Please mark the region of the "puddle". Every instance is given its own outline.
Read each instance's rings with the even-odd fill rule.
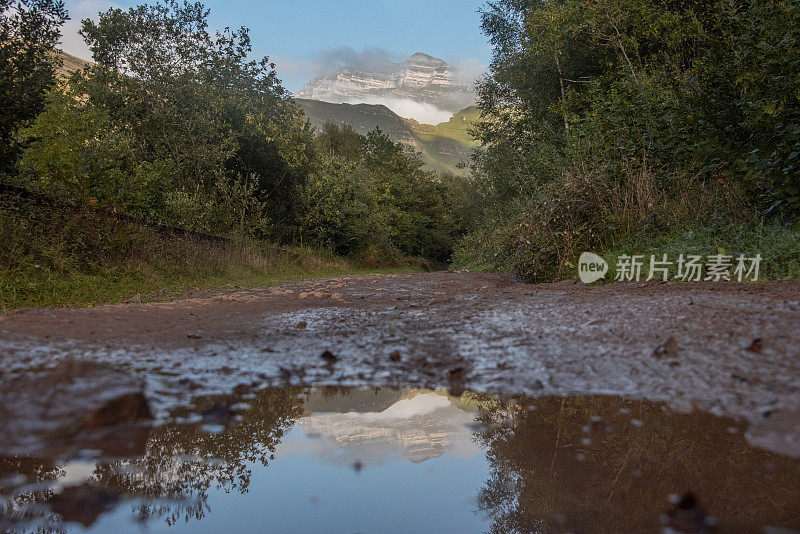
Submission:
[[[746,440],[746,422],[699,412],[678,413],[664,405],[605,396],[516,398],[501,399],[468,391],[456,398],[441,391],[381,388],[365,389],[292,387],[199,398],[192,407],[175,411],[169,423],[129,429],[98,439],[53,444],[51,457],[0,456],[0,530],[59,532],[215,532],[238,531],[317,532],[652,532],[667,528],[682,532],[729,531],[783,532],[767,528],[800,529],[800,461],[753,447]]]

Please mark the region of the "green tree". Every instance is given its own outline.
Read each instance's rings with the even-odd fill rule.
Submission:
[[[723,0],[592,0],[497,0],[483,9],[483,28],[495,48],[489,76],[479,85],[481,119],[474,133],[483,143],[472,164],[477,190],[485,206],[479,226],[458,254],[464,261],[496,268],[512,268],[533,279],[559,277],[570,271],[581,249],[602,249],[639,237],[668,235],[692,225],[709,227],[725,221],[743,225],[765,211],[796,218],[800,201],[797,160],[800,154],[797,52],[798,3],[787,0],[764,5]],[[469,249],[477,251],[471,261]]]
[[[19,165],[20,173],[27,183],[55,197],[73,199],[85,205],[91,202],[117,206],[132,198],[129,180],[133,173],[132,152],[125,136],[118,131],[110,131],[108,116],[100,109],[78,104],[74,99],[55,93],[50,98],[45,109],[30,126],[21,130],[20,135],[28,144]]]
[[[164,0],[151,5],[143,5],[125,10],[113,8],[101,14],[98,21],[84,20],[82,32],[98,64],[84,73],[74,75],[71,81],[75,95],[86,95],[90,104],[105,110],[114,126],[129,133],[137,159],[144,161],[172,161],[177,169],[176,186],[180,198],[188,198],[199,205],[216,201],[233,182],[247,182],[252,194],[266,207],[260,213],[271,218],[269,227],[280,229],[274,237],[286,237],[299,214],[299,190],[307,174],[313,148],[310,130],[304,123],[300,111],[280,84],[272,64],[268,59],[250,60],[251,44],[247,28],[209,33],[207,20],[209,12],[202,4]]]
[[[0,172],[12,172],[20,147],[13,136],[23,123],[32,119],[45,108],[45,94],[55,82],[55,71],[54,48],[60,38],[60,26],[67,20],[68,16],[62,0],[0,0]]]

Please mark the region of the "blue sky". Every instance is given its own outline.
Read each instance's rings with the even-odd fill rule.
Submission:
[[[211,23],[215,28],[250,26],[255,55],[268,55],[278,66],[279,75],[289,90],[296,91],[309,79],[328,70],[333,66],[357,61],[365,56],[376,55],[397,61],[419,51],[444,59],[459,68],[478,75],[490,60],[490,46],[480,31],[478,9],[483,4],[483,0],[413,0],[391,1],[369,0],[279,0],[267,1],[245,0],[205,0],[205,4],[212,10]],[[73,18],[64,29],[63,47],[66,51],[88,59],[88,52],[77,34],[79,19],[93,16],[110,6],[127,7],[140,3],[124,0],[67,0],[67,6]]]

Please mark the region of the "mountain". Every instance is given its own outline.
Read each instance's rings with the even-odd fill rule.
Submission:
[[[333,462],[352,466],[355,460],[368,466],[387,462],[398,453],[413,463],[419,463],[439,457],[448,452],[467,457],[473,456],[480,451],[473,441],[468,425],[474,422],[475,414],[467,412],[460,408],[447,396],[428,391],[411,390],[387,406],[381,404],[376,407],[378,411],[361,411],[357,409],[345,409],[341,400],[334,409],[310,410],[306,407],[306,415],[298,420],[298,424],[306,433],[316,438],[315,451],[318,456]]]
[[[466,161],[470,152],[477,145],[468,135],[468,128],[478,117],[478,110],[474,106],[462,110],[451,117],[449,121],[434,125],[421,124],[412,119],[404,119],[384,105],[362,104],[339,104],[296,98],[295,100],[301,107],[313,127],[320,128],[328,121],[340,124],[351,124],[356,132],[363,135],[378,127],[394,141],[403,143],[421,152],[428,169],[459,173],[464,172],[457,168],[457,164]]]
[[[415,53],[400,64],[381,59],[368,66],[357,67],[351,66],[339,67],[335,72],[322,75],[309,81],[295,96],[298,98],[316,100],[332,103],[351,103],[383,104],[400,114],[424,121],[422,116],[402,113],[402,108],[414,109],[413,103],[423,105],[416,110],[420,114],[438,111],[437,117],[441,119],[476,103],[476,96],[470,81],[463,79],[455,69],[445,61],[423,53]]]
[[[67,77],[73,71],[81,70],[88,65],[93,65],[93,63],[82,59],[57,49],[55,52],[56,57],[61,60],[61,65],[56,70],[56,75],[60,77]]]

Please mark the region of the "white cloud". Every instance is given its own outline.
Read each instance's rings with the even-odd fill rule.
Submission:
[[[61,29],[62,36],[61,41],[61,48],[66,52],[83,59],[92,60],[91,54],[83,39],[78,33],[82,25],[82,20],[86,18],[97,20],[99,12],[105,11],[111,7],[120,7],[116,4],[107,0],[81,0],[75,1],[73,0],[66,3],[70,18]]]
[[[439,108],[433,104],[420,102],[410,99],[381,96],[366,96],[349,100],[347,103],[354,104],[364,103],[367,104],[384,105],[401,117],[413,119],[422,124],[430,124],[435,125],[443,122],[447,122],[453,115],[453,113]]]
[[[482,63],[478,60],[474,58],[453,58],[450,62],[453,67],[454,67],[456,80],[463,83],[467,83],[474,86],[477,80],[481,78],[484,73],[488,70],[488,66]]]
[[[315,69],[319,74],[331,72],[339,67],[347,66],[357,70],[363,70],[369,72],[377,72],[390,71],[396,67],[395,63],[403,60],[401,55],[382,48],[374,47],[363,50],[359,52],[350,47],[341,46],[333,48],[320,50],[317,54],[313,62]]]

